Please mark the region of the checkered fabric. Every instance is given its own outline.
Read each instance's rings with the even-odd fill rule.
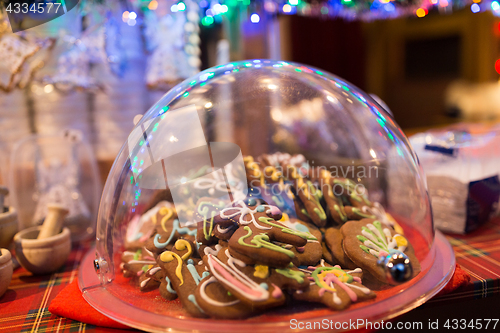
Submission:
[[[62,288],[73,281],[77,275],[79,263],[83,256],[91,247],[91,243],[84,243],[74,248],[66,264],[60,271],[49,276],[35,277],[21,267],[15,271],[10,287],[4,296],[0,298],[0,333],[25,332],[123,332],[124,330],[97,327],[52,315],[48,310],[49,303],[59,292]],[[452,301],[458,299],[474,299],[495,296],[500,296],[500,217],[492,220],[478,230],[468,235],[460,236],[446,236],[455,250],[457,261],[465,271],[471,275],[471,282],[458,290],[444,296],[440,296],[430,301]]]
[[[450,300],[460,298],[470,298],[475,299],[496,296],[500,296],[500,218],[494,218],[481,227],[477,230],[467,235],[446,235],[447,239],[453,247],[456,256],[456,260],[463,270],[471,276],[471,282],[466,286],[461,288],[460,291],[455,291],[451,294],[440,297],[440,300]]]

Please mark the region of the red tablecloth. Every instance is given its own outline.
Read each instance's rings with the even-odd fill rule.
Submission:
[[[78,332],[82,331],[99,332],[118,332],[122,330],[98,327],[59,317],[50,313],[48,309],[49,304],[63,288],[74,280],[77,275],[79,262],[90,247],[91,243],[84,243],[74,248],[65,266],[58,272],[48,276],[35,277],[20,267],[15,272],[9,290],[0,299],[0,333],[7,332]],[[449,294],[433,298],[429,303],[469,299],[477,299],[487,297],[500,296],[500,219],[494,219],[477,231],[466,236],[447,236],[455,251],[458,264],[471,276],[471,280],[468,284]]]

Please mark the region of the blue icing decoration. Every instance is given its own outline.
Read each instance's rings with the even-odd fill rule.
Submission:
[[[252,198],[253,199],[249,199],[248,204],[249,206],[253,206],[256,205],[256,200]]]
[[[168,277],[165,277],[165,279],[167,283],[167,288],[166,286],[167,291],[173,294],[177,294],[175,290],[173,290],[171,286],[171,282]]]
[[[186,227],[180,228],[180,224],[178,219],[173,220],[173,228],[171,233],[167,241],[163,243],[162,243],[158,240],[161,238],[160,234],[156,234],[154,240],[154,244],[156,248],[161,249],[167,246],[171,241],[174,236],[176,230],[180,234],[185,234],[193,236],[196,236],[197,230],[197,229],[190,230],[190,229]]]
[[[195,262],[191,259],[188,259],[187,263],[193,265],[194,263]]]
[[[143,233],[139,232],[134,239],[135,241],[140,239],[143,235]]]
[[[264,289],[268,290],[268,285],[265,283],[261,283],[260,286],[261,287]]]
[[[201,280],[209,274],[211,274],[207,271],[202,272],[202,277],[200,277],[194,265],[192,264],[194,263],[193,260],[189,259],[188,262],[187,267],[192,276],[192,277],[195,282],[197,286]],[[190,261],[192,262],[189,262]]]
[[[205,313],[200,307],[197,303],[194,295],[192,294],[188,296],[187,299],[191,302],[197,307],[200,312]]]
[[[202,279],[210,275],[210,272],[208,271],[204,271],[202,274]]]
[[[309,233],[309,230],[305,225],[298,223],[295,226],[295,228],[296,230],[301,232],[305,232]]]
[[[265,207],[263,205],[259,205],[256,209],[257,212],[263,212],[265,211]]]

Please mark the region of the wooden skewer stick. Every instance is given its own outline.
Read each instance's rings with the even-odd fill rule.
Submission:
[[[65,207],[59,204],[50,204],[46,207],[48,208],[48,212],[37,239],[42,239],[50,237],[59,234],[61,231],[63,223],[65,217],[69,212]]]
[[[4,212],[4,199],[7,194],[8,196],[9,191],[7,187],[1,186],[0,187],[0,214]]]

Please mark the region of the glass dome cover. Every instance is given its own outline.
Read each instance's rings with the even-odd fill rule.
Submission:
[[[450,278],[454,267],[453,251],[440,234],[435,235],[425,180],[417,159],[404,134],[388,113],[368,95],[342,79],[308,66],[280,61],[252,60],[210,68],[176,86],[148,111],[135,126],[114,163],[104,190],[99,210],[95,266],[100,282],[96,285],[88,270],[82,270],[80,283],[85,297],[96,309],[117,320],[144,330],[196,330],[214,331],[230,327],[245,331],[291,329],[290,320],[333,319],[338,322],[354,319],[378,320],[395,316],[417,306],[439,291]]]

